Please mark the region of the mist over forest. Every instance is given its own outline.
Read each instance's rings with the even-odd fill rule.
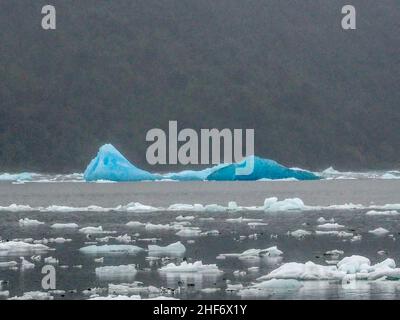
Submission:
[[[168,129],[168,120],[177,120],[179,128],[232,128],[255,128],[255,154],[276,160],[286,165],[318,170],[332,165],[339,169],[384,169],[400,167],[400,8],[397,0],[299,0],[295,1],[265,0],[48,0],[57,10],[57,30],[48,32],[41,28],[41,8],[48,2],[25,0],[1,0],[0,9],[0,171],[82,172],[102,144],[111,143],[141,168],[155,170],[146,163],[146,132],[153,128]],[[341,7],[350,3],[357,8],[357,30],[342,30],[341,25]]]

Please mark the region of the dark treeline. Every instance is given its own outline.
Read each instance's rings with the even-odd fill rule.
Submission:
[[[41,8],[47,1],[1,0],[0,5],[0,171],[37,170],[51,172],[82,171],[102,143],[111,142],[137,164],[148,169],[145,158],[147,130],[157,127],[166,129],[170,120],[177,120],[180,128],[254,128],[256,137],[255,150],[258,155],[274,159],[288,165],[319,169],[332,165],[340,169],[371,169],[398,167],[400,157],[400,8],[397,0],[350,0],[357,10],[357,30],[345,31],[341,28],[341,8],[350,1],[332,0],[107,0],[50,0],[57,10],[57,31],[41,30]]]

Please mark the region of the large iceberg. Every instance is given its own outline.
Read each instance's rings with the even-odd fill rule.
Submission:
[[[84,179],[87,181],[91,181],[106,180],[123,182],[126,181],[134,181],[153,180],[157,179],[157,176],[136,167],[129,162],[115,147],[110,144],[106,144],[101,147],[96,157],[90,163],[84,173]]]
[[[96,157],[91,161],[84,174],[84,180],[89,181],[107,180],[123,182],[128,181],[160,180],[167,179],[181,181],[252,181],[264,179],[269,180],[287,179],[306,180],[316,180],[321,178],[311,172],[299,169],[290,169],[272,160],[262,158],[255,156],[249,156],[239,163],[225,164],[221,164],[202,170],[187,170],[175,173],[170,173],[162,175],[152,173],[139,169],[128,161],[115,147],[110,144],[106,144],[100,148]]]

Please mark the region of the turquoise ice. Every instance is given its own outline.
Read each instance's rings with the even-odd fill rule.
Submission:
[[[138,168],[129,162],[115,147],[110,144],[106,144],[100,148],[96,157],[91,161],[84,174],[85,181],[92,181],[105,180],[121,182],[138,181],[157,180],[168,179],[182,181],[202,181],[206,180],[213,181],[253,181],[263,179],[268,179],[275,180],[282,179],[315,180],[320,179],[320,177],[311,172],[298,169],[291,169],[279,164],[275,161],[254,156],[247,157],[241,163],[226,164],[222,164],[202,170],[187,170],[175,173],[162,174],[154,174]],[[249,175],[241,175],[238,169],[247,167],[249,161],[254,161],[254,170]]]

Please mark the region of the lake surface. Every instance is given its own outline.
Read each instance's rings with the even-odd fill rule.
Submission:
[[[30,238],[36,240],[62,237],[72,240],[64,243],[46,243],[53,250],[41,255],[41,261],[32,261],[33,253],[0,254],[0,262],[16,261],[20,265],[20,255],[35,264],[35,268],[24,270],[19,265],[15,268],[0,268],[0,280],[4,281],[0,292],[9,291],[9,297],[21,296],[26,292],[43,290],[41,268],[47,264],[43,261],[45,257],[54,257],[59,261],[56,266],[56,291],[51,295],[56,299],[88,299],[93,292],[103,296],[111,295],[108,284],[143,282],[142,288],[153,286],[162,291],[155,295],[143,289],[140,294],[143,298],[159,295],[184,299],[398,299],[400,295],[400,281],[358,281],[355,285],[347,287],[340,281],[301,281],[302,287],[295,290],[277,289],[261,292],[257,295],[245,296],[230,285],[251,286],[259,277],[267,274],[284,263],[312,261],[317,264],[328,265],[330,259],[323,253],[336,249],[345,252],[340,258],[353,255],[361,255],[369,258],[372,264],[391,258],[400,263],[400,253],[397,242],[400,232],[400,215],[376,216],[365,215],[374,207],[382,211],[385,204],[400,204],[400,180],[368,180],[343,180],[268,182],[154,182],[132,183],[94,183],[72,182],[14,184],[10,182],[0,182],[0,236],[3,241]],[[187,251],[181,256],[164,259],[148,258],[148,251],[143,251],[136,254],[102,254],[95,256],[82,253],[79,249],[91,244],[130,244],[146,249],[148,244],[167,245],[181,240]],[[186,211],[172,211],[167,208],[174,204],[216,204],[227,207],[229,201],[234,201],[240,206],[262,208],[265,198],[276,197],[280,200],[297,197],[313,209],[272,212],[257,209]],[[183,261],[216,264],[221,272],[217,274],[203,273],[161,273],[158,269],[169,263],[179,264]],[[192,235],[185,237],[176,235],[178,229],[156,230],[142,226],[133,228],[126,225],[129,221],[168,225],[182,223],[187,228],[198,228],[202,234]],[[320,216],[344,226],[341,230],[353,234],[355,238],[315,234]],[[263,249],[276,246],[284,253],[279,257],[258,256],[247,259],[232,257],[221,258],[220,254],[239,253],[249,249]],[[104,277],[96,275],[95,269],[100,267],[125,265],[136,264],[137,273]],[[84,209],[92,205],[104,208],[113,208],[126,205],[132,201],[157,208],[156,212],[150,212]],[[80,228],[101,226],[113,234],[84,234],[76,229],[56,229],[49,227],[56,223],[76,223]],[[300,229],[311,231],[311,235],[299,239],[287,233]],[[21,227],[18,221],[25,218],[45,223],[41,225]],[[379,237],[368,232],[379,227],[387,229],[390,233]],[[342,205],[347,203],[360,204],[358,208],[327,208],[331,205]],[[126,234],[132,238],[130,243],[122,243],[114,238]],[[30,206],[31,210],[17,206],[12,210],[6,208],[12,204]],[[250,220],[240,222],[227,220],[241,217]],[[180,216],[194,216],[189,220],[176,220]],[[94,259],[104,257],[102,264]]]

